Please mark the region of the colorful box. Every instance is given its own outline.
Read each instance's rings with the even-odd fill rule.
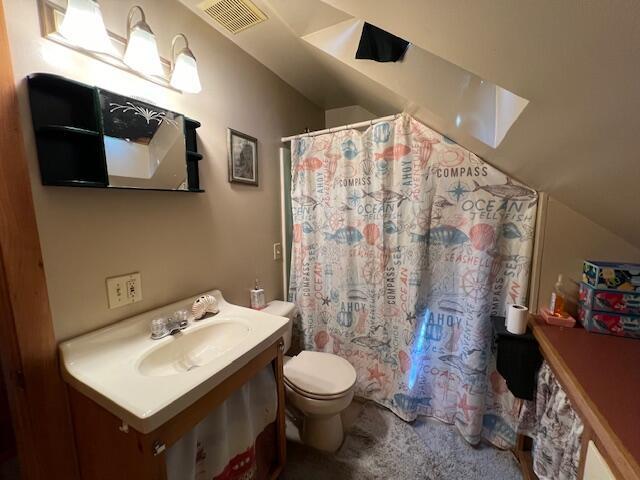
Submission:
[[[595,311],[587,308],[581,304],[579,307],[579,319],[586,331],[640,339],[640,316],[628,315],[621,315],[616,313]]]
[[[640,264],[613,262],[589,261],[584,261],[582,278],[583,282],[596,288],[602,290],[631,291],[640,292]]]
[[[606,312],[611,312],[619,314],[640,315],[640,292],[631,292],[607,290],[599,290],[585,283],[581,283],[579,291],[579,302],[588,309]]]

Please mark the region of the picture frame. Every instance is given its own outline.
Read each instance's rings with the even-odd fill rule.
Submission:
[[[229,183],[240,183],[255,186],[259,186],[258,167],[258,139],[230,128],[228,128],[228,159]]]

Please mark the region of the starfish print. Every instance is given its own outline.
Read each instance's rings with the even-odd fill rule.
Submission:
[[[329,305],[330,303],[330,298],[328,297],[321,297],[322,305]]]
[[[449,192],[453,198],[454,196],[456,200],[456,202],[459,202],[460,198],[464,196],[465,194],[471,192],[459,181],[458,181],[456,186],[450,190],[448,190],[448,194]]]
[[[406,321],[410,323],[412,325],[414,325],[416,320],[416,314],[411,312],[406,314]]]
[[[386,374],[379,371],[379,364],[375,364],[374,368],[367,368],[369,375],[368,380],[374,380],[374,379],[380,384],[382,384],[382,377],[386,376]]]
[[[460,401],[457,406],[463,410],[467,423],[470,419],[469,417],[470,415],[470,411],[478,410],[478,407],[472,406],[468,404],[467,399],[467,394],[465,393],[462,397]]]

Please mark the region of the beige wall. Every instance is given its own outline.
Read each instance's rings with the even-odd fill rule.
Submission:
[[[549,198],[546,207],[543,201],[541,205],[543,222],[544,227],[541,231],[541,238],[539,258],[539,293],[537,301],[538,307],[549,305],[551,292],[559,274],[563,274],[566,283],[575,299],[577,284],[581,279],[582,263],[584,259],[635,262],[640,263],[640,250],[589,219],[576,212],[554,198]]]
[[[352,105],[352,106],[330,109],[325,111],[325,128],[332,128],[374,119],[379,117],[358,105]]]
[[[175,0],[101,0],[107,28],[123,36],[128,8],[134,3],[142,5],[157,36],[161,55],[168,58],[171,37],[178,32],[186,33],[198,61],[204,91],[197,95],[181,95],[40,38],[36,0],[4,0],[16,79],[19,85],[23,125],[32,179],[32,186],[57,339],[71,337],[126,317],[218,286],[230,301],[246,305],[254,278],[258,275],[265,286],[268,300],[282,296],[281,264],[272,260],[272,244],[280,240],[278,139],[304,130],[323,128],[323,112]],[[198,132],[199,149],[205,158],[200,164],[202,187],[208,191],[204,194],[42,187],[40,181],[24,77],[32,72],[51,72],[128,95],[137,96],[203,122]],[[260,184],[259,188],[227,183],[226,127],[231,127],[259,138]],[[105,278],[134,271],[141,271],[143,302],[109,311],[107,304]]]

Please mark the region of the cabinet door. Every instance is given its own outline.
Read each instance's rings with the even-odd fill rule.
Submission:
[[[593,442],[589,440],[586,455],[584,472],[583,476],[583,480],[616,480],[616,478],[613,474],[608,465]]]

